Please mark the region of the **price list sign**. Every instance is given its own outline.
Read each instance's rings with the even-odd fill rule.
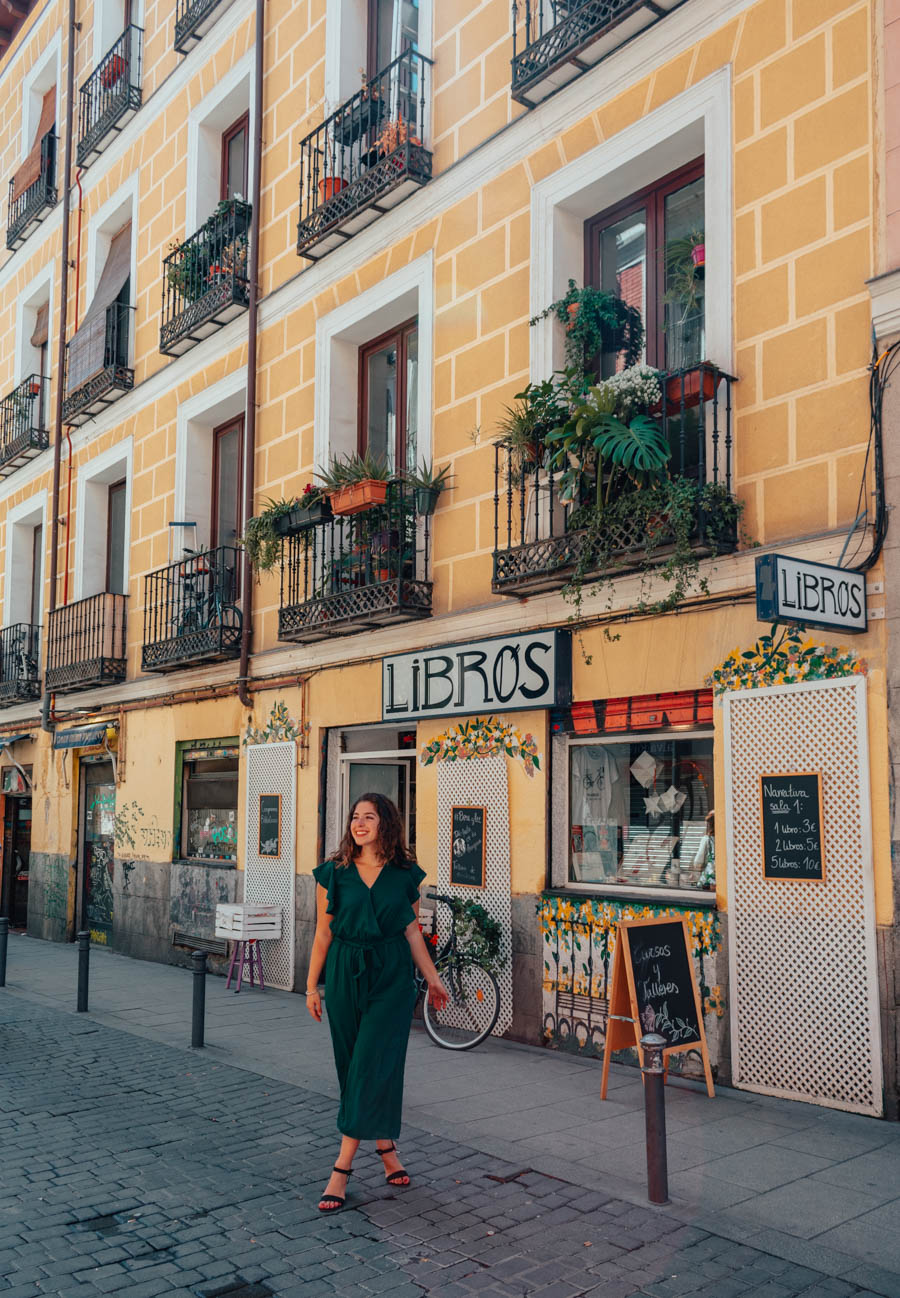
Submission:
[[[823,838],[822,780],[820,772],[794,772],[778,774],[760,775],[761,811],[764,877],[768,879],[824,882],[825,878],[825,862]]]

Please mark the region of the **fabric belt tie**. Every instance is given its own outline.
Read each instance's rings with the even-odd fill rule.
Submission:
[[[395,943],[401,938],[405,940],[404,934],[368,942],[355,940],[334,935],[333,940],[352,950],[352,978],[359,983],[359,1008],[363,1011],[368,1003],[371,981],[380,973],[384,966],[384,948],[390,944]]]

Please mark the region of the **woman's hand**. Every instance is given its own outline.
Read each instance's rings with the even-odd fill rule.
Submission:
[[[427,992],[429,1004],[434,1008],[438,1010],[444,1009],[449,1001],[449,994],[445,986],[439,976],[435,973],[433,977],[428,980],[427,985]]]
[[[322,1006],[320,994],[318,990],[306,994],[306,1005],[308,1010],[311,1015],[317,1022],[321,1022],[322,1018]]]

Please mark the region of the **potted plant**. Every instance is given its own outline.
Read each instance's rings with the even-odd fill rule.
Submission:
[[[702,230],[697,229],[688,234],[668,240],[665,249],[665,268],[666,290],[663,300],[666,307],[665,329],[671,334],[674,357],[670,357],[671,369],[681,369],[701,361],[703,338],[703,302],[705,287],[705,237]]]
[[[332,513],[330,503],[320,490],[308,483],[298,501],[293,502],[290,512],[279,516],[275,523],[275,529],[282,537],[308,530],[331,519]]]
[[[539,384],[529,383],[523,391],[515,395],[513,406],[505,406],[498,425],[500,444],[508,449],[510,454],[510,473],[514,481],[520,480],[522,475],[540,468],[545,454],[547,436],[567,420],[569,415],[569,405],[572,395],[571,382],[575,372],[566,370],[560,378],[546,380]]]
[[[265,508],[258,514],[248,520],[239,543],[246,551],[251,565],[257,573],[272,571],[281,557],[283,540],[282,521],[288,517],[297,503],[296,498],[276,500],[268,497],[264,502]]]
[[[445,466],[435,472],[433,466],[423,459],[421,466],[406,475],[406,480],[413,489],[416,514],[424,516],[434,515],[440,494],[448,487],[453,476],[450,465]]]
[[[364,455],[352,454],[333,458],[328,468],[316,474],[322,484],[321,492],[329,498],[333,514],[346,515],[362,512],[385,502],[390,474],[386,464],[367,450]]]
[[[701,362],[670,375],[665,383],[666,411],[667,416],[678,416],[682,409],[689,409],[698,405],[701,399],[705,402],[713,400],[722,375],[717,366],[707,362]],[[662,408],[661,400],[650,413],[660,413]]]
[[[552,315],[565,326],[565,351],[567,367],[579,376],[585,376],[594,357],[598,354],[623,354],[625,367],[633,366],[640,360],[644,339],[644,329],[640,312],[615,294],[588,286],[579,289],[574,279],[569,279],[567,293],[529,321],[531,327]]]
[[[126,65],[124,56],[117,53],[112,55],[101,71],[100,80],[104,89],[109,90],[115,86],[124,74]]]

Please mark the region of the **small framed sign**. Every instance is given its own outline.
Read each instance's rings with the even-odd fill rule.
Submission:
[[[450,881],[452,885],[477,888],[485,888],[485,849],[487,808],[483,806],[452,806],[451,811],[451,858]]]
[[[261,856],[278,857],[281,853],[280,841],[281,837],[280,817],[281,813],[281,794],[260,794],[259,799],[259,831],[258,854]]]
[[[816,882],[825,882],[825,864],[823,826],[822,779],[821,772],[789,772],[760,775],[761,820],[763,849],[763,871],[765,879]]]

